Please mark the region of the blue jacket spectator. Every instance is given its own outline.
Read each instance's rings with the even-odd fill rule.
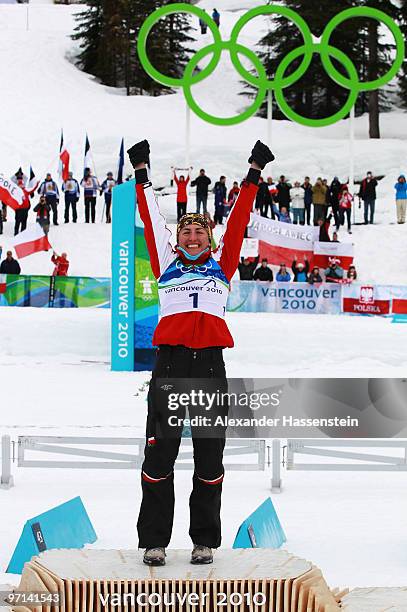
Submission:
[[[288,282],[291,280],[291,276],[287,270],[285,264],[281,264],[278,272],[276,276],[276,281],[279,282]]]
[[[307,282],[309,269],[309,264],[308,260],[305,260],[305,264],[301,262],[297,263],[297,259],[295,258],[292,264],[292,270],[294,275],[293,282]]]
[[[398,179],[398,181],[395,185],[394,187],[396,191],[396,200],[401,199],[407,199],[407,184],[406,180],[405,175],[401,174]]]

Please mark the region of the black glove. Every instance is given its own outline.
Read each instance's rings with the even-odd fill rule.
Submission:
[[[275,157],[267,145],[258,140],[254,146],[252,150],[251,155],[248,161],[250,163],[255,162],[263,170],[267,164],[275,159]]]
[[[127,152],[129,156],[130,161],[134,169],[136,165],[137,165],[143,162],[149,165],[149,160],[150,148],[149,144],[147,140],[142,141],[137,143],[130,148]]]

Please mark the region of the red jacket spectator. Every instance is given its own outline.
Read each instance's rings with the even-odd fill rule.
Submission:
[[[188,174],[186,181],[185,179],[181,180],[176,176],[175,171],[174,173],[174,179],[177,185],[177,202],[179,202],[186,203],[188,199],[187,196],[187,186],[189,182],[190,178]]]
[[[61,256],[56,255],[56,253],[53,253],[51,260],[55,265],[55,268],[53,272],[53,276],[67,276],[68,271],[69,267],[69,263],[66,253],[62,253]]]

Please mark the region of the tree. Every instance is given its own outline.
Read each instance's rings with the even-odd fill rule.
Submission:
[[[76,15],[77,24],[72,39],[80,41],[80,50],[78,61],[81,68],[97,77],[103,84],[115,87],[125,87],[127,95],[134,93],[156,95],[170,90],[156,82],[147,75],[139,60],[136,47],[137,35],[147,16],[164,3],[159,0],[90,0],[86,9]],[[189,58],[190,50],[187,45],[194,39],[188,34],[191,29],[188,16],[184,14],[174,14],[160,20],[153,28],[147,42],[147,53],[152,64],[161,72],[169,76],[179,76]]]

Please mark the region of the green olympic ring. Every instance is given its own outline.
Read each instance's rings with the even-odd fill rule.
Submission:
[[[261,6],[250,10],[238,20],[233,29],[229,41],[223,41],[218,28],[209,14],[198,7],[183,3],[174,3],[162,7],[150,14],[143,24],[138,35],[137,48],[140,61],[148,75],[161,84],[170,87],[182,87],[187,104],[195,114],[205,121],[217,125],[225,126],[238,124],[253,116],[261,106],[269,90],[275,90],[275,99],[281,110],[289,119],[306,126],[317,127],[331,125],[344,118],[356,103],[358,94],[362,91],[370,91],[384,86],[395,76],[401,67],[405,56],[405,45],[402,32],[395,22],[383,11],[367,7],[350,8],[341,12],[327,23],[319,43],[314,43],[312,34],[306,22],[294,11],[285,7],[273,5]],[[180,12],[192,14],[205,22],[212,33],[214,42],[198,51],[186,65],[183,78],[172,78],[161,73],[152,65],[147,55],[146,47],[149,33],[158,20],[171,14]],[[330,38],[334,29],[345,20],[357,17],[367,17],[382,22],[390,29],[396,44],[396,57],[392,66],[386,74],[377,79],[364,83],[360,82],[355,66],[347,55],[329,44]],[[236,116],[224,118],[208,114],[197,104],[192,95],[191,87],[210,76],[217,66],[223,50],[228,50],[233,64],[238,73],[249,83],[259,88],[254,101],[246,110]],[[292,20],[298,28],[303,38],[303,45],[291,51],[279,64],[274,79],[269,80],[263,65],[255,53],[237,42],[238,36],[245,25],[256,16],[277,14]],[[292,85],[304,75],[310,66],[314,53],[319,53],[326,72],[337,84],[349,90],[349,96],[344,106],[332,116],[321,119],[306,118],[292,110],[285,99],[283,90]],[[240,61],[239,55],[245,56],[253,65],[257,72],[257,76],[246,70]],[[289,75],[285,77],[285,72],[291,63],[303,54],[303,59],[299,66]],[[213,54],[212,58],[201,71],[195,71],[199,62],[209,54]],[[332,63],[331,56],[345,67],[347,77],[340,73]]]

